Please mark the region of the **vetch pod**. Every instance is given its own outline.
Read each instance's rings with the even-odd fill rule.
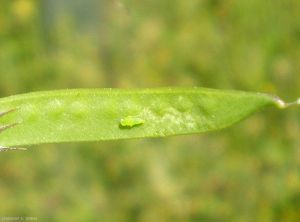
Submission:
[[[0,144],[3,150],[9,147],[26,146],[34,144],[91,141],[111,140],[135,138],[158,137],[185,134],[192,134],[221,129],[229,126],[243,119],[264,107],[270,105],[274,105],[280,108],[285,108],[294,104],[300,104],[299,100],[294,103],[286,103],[278,98],[268,94],[227,90],[222,90],[194,87],[196,88],[165,88],[143,89],[77,89],[37,92],[12,96],[0,99]]]

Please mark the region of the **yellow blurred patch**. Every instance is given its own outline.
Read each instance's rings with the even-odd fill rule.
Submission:
[[[12,11],[13,13],[19,21],[24,22],[29,21],[27,20],[31,19],[34,14],[35,10],[35,2],[31,0],[16,0],[12,5]]]

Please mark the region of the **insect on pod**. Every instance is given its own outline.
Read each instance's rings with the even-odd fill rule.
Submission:
[[[131,128],[135,126],[141,125],[145,123],[145,120],[139,117],[135,116],[128,116],[126,117],[121,119],[120,121],[120,125],[123,127],[127,127]]]

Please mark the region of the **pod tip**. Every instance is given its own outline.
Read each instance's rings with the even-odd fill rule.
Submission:
[[[288,105],[287,103],[278,97],[275,97],[275,101],[277,106],[282,109],[286,108]]]

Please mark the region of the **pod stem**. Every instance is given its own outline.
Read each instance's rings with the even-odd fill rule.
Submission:
[[[276,105],[280,108],[283,109],[288,108],[292,106],[300,105],[300,98],[299,98],[295,101],[294,102],[290,102],[288,103],[279,98],[275,98]]]

